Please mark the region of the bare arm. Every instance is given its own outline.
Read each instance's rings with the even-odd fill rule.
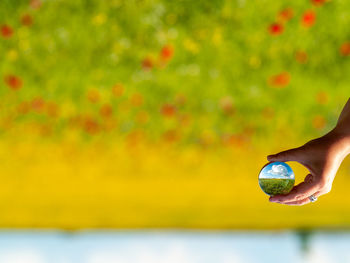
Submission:
[[[336,126],[335,129],[344,134],[344,136],[349,137],[350,137],[350,99],[349,99],[343,109],[340,115]]]
[[[269,201],[290,205],[303,205],[310,202],[309,196],[313,195],[317,197],[327,193],[331,190],[333,181],[340,166],[345,157],[350,153],[350,100],[349,98],[340,115],[335,128],[325,135],[319,138],[310,141],[300,147],[281,152],[267,157],[269,161],[296,161],[302,164],[308,169],[309,173],[305,178],[303,182],[295,186],[289,194],[285,195],[279,195],[271,197]]]

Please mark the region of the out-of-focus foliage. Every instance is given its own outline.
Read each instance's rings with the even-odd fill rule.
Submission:
[[[350,216],[346,196],[346,185],[350,185],[350,179],[343,178],[343,185],[335,183],[336,192],[305,208],[287,208],[269,203],[258,187],[257,175],[268,153],[300,144],[329,130],[335,123],[340,110],[349,96],[350,62],[350,2],[317,0],[305,1],[175,1],[155,0],[135,1],[1,0],[0,5],[0,153],[1,159],[0,226],[81,228],[86,227],[159,227],[252,228],[336,226],[349,225]],[[297,177],[301,180],[305,171],[297,167]],[[350,169],[345,164],[343,174]]]

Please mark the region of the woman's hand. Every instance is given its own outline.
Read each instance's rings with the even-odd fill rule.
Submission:
[[[349,139],[336,129],[320,138],[313,140],[298,148],[288,150],[274,155],[270,155],[267,157],[269,161],[282,161],[280,162],[295,161],[303,165],[308,169],[309,173],[305,178],[303,182],[295,186],[289,194],[285,195],[278,195],[270,197],[270,201],[289,205],[303,205],[310,202],[309,197],[313,194],[316,198],[331,191],[333,181],[340,165],[343,160],[349,152]]]
[[[310,141],[301,147],[285,151],[274,155],[270,155],[267,157],[269,161],[279,161],[283,162],[290,161],[296,161],[303,165],[308,169],[309,173],[305,178],[303,182],[295,186],[289,194],[285,195],[278,195],[270,197],[270,201],[289,205],[303,205],[310,202],[309,197],[313,194],[316,198],[331,191],[333,181],[338,170],[343,160],[350,152],[350,99],[349,99],[343,109],[339,117],[336,127],[330,132],[322,137]]]
[[[303,205],[312,202],[308,199],[312,194],[316,197],[326,194],[332,189],[332,183],[341,163],[350,152],[350,98],[345,105],[339,117],[336,127],[330,132],[320,138],[310,141],[301,147],[289,150],[272,155],[267,156],[267,159],[272,162],[277,161],[281,162],[296,161],[303,165],[309,170],[309,174],[305,178],[303,182],[295,186],[289,194],[285,195],[278,195],[271,197],[269,201],[289,205]]]

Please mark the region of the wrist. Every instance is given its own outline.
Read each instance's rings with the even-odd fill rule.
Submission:
[[[333,143],[334,147],[341,157],[342,159],[346,157],[346,156],[350,154],[350,133],[342,128],[337,126],[330,132],[327,135],[325,135],[330,137]]]

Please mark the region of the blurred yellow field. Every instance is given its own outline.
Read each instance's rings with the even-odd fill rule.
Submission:
[[[345,163],[335,183],[333,192],[314,204],[303,207],[288,207],[269,203],[266,196],[259,188],[257,178],[259,170],[266,162],[264,158],[265,152],[248,147],[245,151],[235,151],[231,148],[212,150],[192,147],[180,150],[168,145],[153,145],[137,144],[132,147],[122,144],[106,144],[98,141],[82,145],[69,141],[58,144],[29,141],[15,144],[2,142],[0,157],[3,162],[0,197],[0,205],[1,209],[0,226],[4,228],[13,227],[26,228],[30,227],[59,228],[70,230],[85,228],[149,228],[160,227],[165,228],[244,229],[315,228],[313,227],[338,228],[347,226],[350,219],[349,198],[346,198],[350,179],[346,173],[350,164]],[[305,174],[305,169],[291,163],[299,182]],[[245,163],[239,160],[250,160]]]

